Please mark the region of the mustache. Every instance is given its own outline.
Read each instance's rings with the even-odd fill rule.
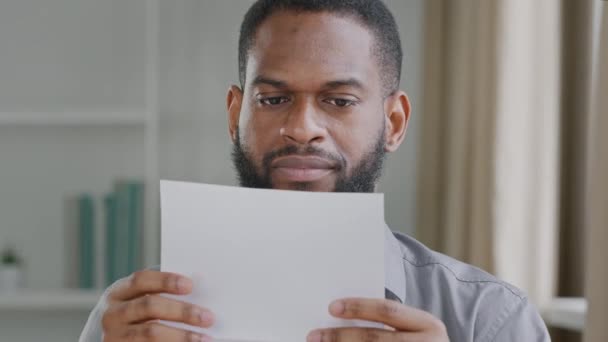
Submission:
[[[338,155],[310,145],[304,146],[302,147],[294,145],[289,145],[270,152],[265,155],[262,162],[265,169],[269,169],[271,164],[273,160],[280,157],[289,156],[314,156],[322,158],[328,160],[332,161],[336,164],[338,169],[343,169],[345,166],[345,161],[343,157]]]

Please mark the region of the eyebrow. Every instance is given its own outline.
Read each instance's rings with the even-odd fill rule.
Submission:
[[[267,85],[280,89],[284,89],[288,88],[288,86],[286,82],[269,78],[262,76],[258,76],[252,81],[252,86],[256,86],[264,84]]]
[[[352,87],[356,88],[360,90],[364,90],[365,88],[362,82],[355,78],[349,78],[347,79],[342,79],[330,81],[325,83],[322,88],[326,90],[336,89],[342,87]],[[288,88],[287,82],[266,77],[262,75],[255,77],[252,83],[252,86],[265,85],[269,85],[275,88],[284,89]]]
[[[330,81],[324,84],[323,88],[326,89],[333,89],[343,87],[352,87],[356,88],[360,90],[364,90],[365,88],[362,82],[355,78],[348,78],[350,79],[338,80]]]

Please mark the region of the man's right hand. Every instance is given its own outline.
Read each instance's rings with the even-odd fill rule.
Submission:
[[[213,324],[214,318],[213,314],[207,309],[158,295],[162,293],[181,295],[189,294],[192,290],[193,285],[191,279],[177,274],[149,270],[136,272],[121,282],[108,293],[108,306],[102,317],[102,324],[105,342],[136,341],[210,341],[211,339],[207,336],[163,325],[157,321],[161,320],[184,323],[189,325],[208,328]]]

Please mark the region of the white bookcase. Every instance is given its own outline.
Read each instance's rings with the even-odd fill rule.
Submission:
[[[74,290],[63,289],[65,290],[41,291],[22,291],[18,293],[0,295],[0,310],[5,311],[13,311],[26,312],[30,311],[39,312],[89,312],[95,305],[101,295],[101,291],[83,290],[72,289]]]
[[[135,0],[126,2],[121,0],[76,2],[64,0],[50,2],[38,0],[25,2],[13,1],[0,3],[0,44],[4,53],[0,65],[0,137],[0,250],[9,245],[15,246],[24,262],[26,289],[17,293],[0,293],[0,312],[42,310],[89,311],[98,299],[103,285],[103,250],[96,251],[98,290],[90,291],[65,288],[66,275],[77,270],[68,269],[66,261],[63,211],[64,197],[83,192],[94,194],[99,202],[102,195],[110,191],[114,181],[121,178],[137,178],[145,181],[145,229],[143,233],[143,261],[146,266],[159,263],[159,30],[159,0]],[[97,223],[103,215],[100,204],[95,214]],[[98,223],[98,238],[104,239]]]
[[[144,265],[159,264],[159,211],[158,182],[160,178],[234,185],[225,115],[225,95],[229,85],[238,82],[236,47],[240,20],[252,1],[148,0],[84,0],[29,0],[0,2],[0,112],[0,249],[7,244],[14,244],[25,261],[26,290],[16,295],[0,293],[0,321],[19,308],[33,316],[51,306],[62,312],[78,311],[83,316],[98,299],[99,292],[64,289],[67,274],[71,271],[65,263],[62,197],[87,192],[99,198],[109,191],[115,179],[128,178],[145,179],[146,190],[144,248]]]
[[[121,126],[146,126],[148,123],[148,117],[147,112],[140,112],[124,110],[110,111],[101,111],[93,112],[86,110],[72,110],[74,111],[57,112],[53,113],[45,112],[0,112],[0,126],[10,127],[61,126],[75,127],[90,126],[94,127]]]

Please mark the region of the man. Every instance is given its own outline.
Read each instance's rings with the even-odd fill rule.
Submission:
[[[242,186],[250,187],[314,191],[373,192],[380,175],[385,153],[395,151],[403,141],[410,115],[410,104],[405,93],[399,90],[402,53],[395,20],[381,0],[259,0],[250,8],[243,21],[239,43],[240,87],[231,86],[227,98],[229,132],[234,144],[233,159]],[[388,233],[386,237],[386,298],[356,298],[338,299],[327,308],[335,317],[381,322],[387,329],[346,328],[310,331],[309,341],[549,341],[546,329],[537,312],[520,291],[475,268],[434,252],[407,236]],[[94,310],[80,341],[208,341],[209,337],[158,324],[159,319],[206,327],[214,325],[214,315],[208,309],[161,297],[159,293],[186,294],[192,289],[191,280],[179,275],[150,270],[139,272],[111,287]]]

